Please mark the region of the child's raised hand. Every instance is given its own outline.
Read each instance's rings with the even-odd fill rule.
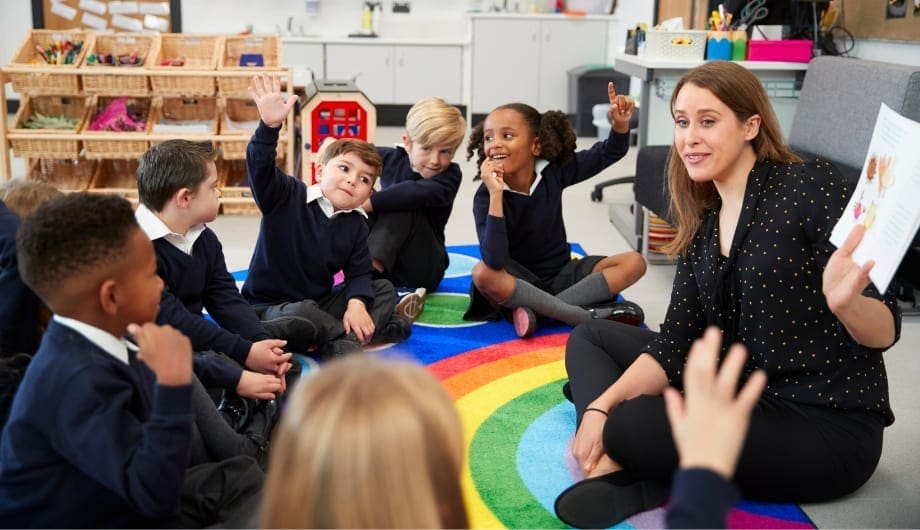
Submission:
[[[158,384],[169,386],[177,386],[190,384],[192,380],[192,348],[189,339],[179,331],[167,325],[160,326],[153,323],[146,323],[142,325],[130,324],[127,331],[133,336],[139,349],[136,357],[145,363],[155,374]]]
[[[610,103],[610,108],[607,115],[610,119],[614,130],[619,133],[629,133],[629,124],[635,105],[632,99],[628,96],[616,94],[613,82],[608,82],[608,95]]]
[[[500,193],[504,190],[503,171],[503,167],[501,162],[495,162],[488,156],[483,162],[480,168],[480,174],[483,181],[490,193]]]
[[[257,75],[253,76],[252,83],[248,88],[248,92],[258,108],[261,120],[268,126],[274,128],[279,128],[284,120],[298,100],[298,95],[291,95],[285,103],[282,97],[280,78],[277,74],[262,73],[261,77]]]
[[[685,397],[672,387],[665,389],[666,412],[671,425],[672,433],[680,458],[681,468],[707,468],[728,479],[732,477],[749,426],[751,411],[765,388],[767,379],[765,373],[760,370],[753,372],[739,392],[738,382],[745,363],[746,351],[741,344],[732,345],[719,370],[719,357],[721,334],[718,328],[710,327],[705,332],[702,338],[695,341],[689,353],[683,378]]]

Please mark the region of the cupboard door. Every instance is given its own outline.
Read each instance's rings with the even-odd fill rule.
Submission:
[[[568,71],[576,67],[591,64],[603,65],[606,61],[608,25],[607,21],[591,20],[566,19],[557,21],[551,20],[542,21],[540,41],[539,90],[539,98],[538,111],[560,110],[574,113],[577,109],[567,109],[568,99]]]
[[[497,106],[512,102],[523,102],[534,106],[538,105],[539,59],[540,22],[536,20],[505,20],[484,18],[486,19],[474,19],[472,38],[472,78],[471,105],[473,113],[487,113]]]
[[[458,46],[420,46],[400,45],[395,47],[396,64],[395,73],[395,98],[397,103],[412,104],[427,96],[438,96],[453,104],[461,104],[462,86],[462,48]]]
[[[304,87],[313,79],[326,79],[325,68],[324,44],[315,43],[283,42],[283,55],[286,65],[292,68],[295,86]]]
[[[394,47],[390,45],[356,44],[326,44],[326,79],[331,80],[349,80],[354,79],[357,86],[374,104],[388,104],[395,103],[394,90]]]

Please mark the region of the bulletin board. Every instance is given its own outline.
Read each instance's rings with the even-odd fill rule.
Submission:
[[[852,33],[855,38],[862,38],[913,41],[920,41],[920,8],[914,0],[851,0],[844,2],[844,27]]]
[[[63,29],[80,28],[100,31],[107,30],[127,32],[155,31],[181,33],[181,11],[180,0],[32,0],[33,27],[37,29]]]

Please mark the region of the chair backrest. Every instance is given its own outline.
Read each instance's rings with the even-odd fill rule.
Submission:
[[[857,179],[864,162],[880,105],[883,102],[900,114],[920,122],[920,67],[830,56],[814,58],[809,64],[788,139],[789,145],[798,152],[817,156],[835,163],[847,174],[853,177],[853,168]]]

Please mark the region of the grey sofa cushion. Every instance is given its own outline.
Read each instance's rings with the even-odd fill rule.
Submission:
[[[880,105],[883,101],[899,114],[920,122],[920,67],[827,56],[812,59],[809,64],[788,141],[791,147],[801,153],[809,153],[844,166],[862,169]]]

